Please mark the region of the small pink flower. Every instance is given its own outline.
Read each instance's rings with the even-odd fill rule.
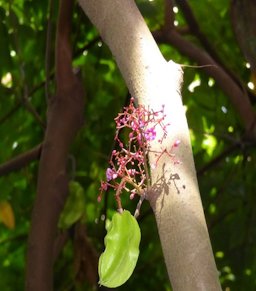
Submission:
[[[178,147],[181,142],[180,140],[176,140],[173,145],[173,147]]]
[[[101,185],[100,190],[105,191],[107,190],[108,186],[106,182],[102,181],[101,180]]]
[[[155,139],[156,137],[156,132],[154,128],[153,127],[148,129],[145,131],[145,137],[147,141],[151,141]]]
[[[136,194],[135,190],[132,190],[130,195],[130,199],[133,200]]]
[[[139,127],[141,128],[145,127],[145,122],[143,121],[139,121]]]
[[[136,170],[134,169],[130,169],[129,168],[128,173],[130,176],[134,176],[136,172]]]
[[[139,104],[136,108],[133,103],[135,98],[130,98],[130,104],[126,107],[124,107],[123,112],[118,114],[119,115],[115,118],[116,128],[115,140],[118,148],[113,150],[109,162],[109,166],[106,170],[106,180],[101,182],[100,193],[97,199],[99,203],[102,199],[102,194],[109,188],[113,188],[116,192],[116,200],[118,205],[118,209],[122,209],[120,193],[124,190],[130,194],[130,199],[134,199],[135,195],[138,195],[137,190],[137,186],[144,191],[148,187],[146,182],[147,176],[146,174],[149,161],[148,160],[148,154],[151,152],[155,157],[155,162],[149,166],[152,171],[157,167],[159,159],[165,154],[169,156],[175,165],[181,163],[175,159],[174,148],[178,147],[180,143],[178,139],[174,141],[170,149],[165,148],[159,151],[152,151],[150,141],[160,142],[160,145],[167,136],[167,127],[170,124],[165,124],[164,106],[158,111],[156,112]],[[156,127],[158,128],[157,133],[156,132]],[[124,139],[123,133],[126,135]],[[155,138],[157,134],[159,138]]]
[[[110,180],[116,179],[118,175],[117,174],[115,171],[110,168],[107,168],[106,172],[106,176],[107,182],[112,181]]]
[[[138,129],[138,125],[137,122],[132,121],[131,124],[132,130],[136,131]]]

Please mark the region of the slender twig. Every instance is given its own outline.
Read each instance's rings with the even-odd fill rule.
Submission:
[[[249,98],[249,94],[244,90],[243,85],[241,88],[241,81],[239,84],[235,82],[231,75],[228,74],[224,68],[220,65],[203,49],[198,47],[191,42],[183,38],[173,27],[174,26],[168,27],[168,23],[159,31],[155,31],[153,34],[157,42],[161,42],[168,43],[176,47],[181,53],[186,55],[197,62],[200,65],[213,65],[210,67],[206,67],[203,69],[205,72],[213,77],[222,89],[225,94],[230,97],[230,100],[240,116],[242,122],[243,122],[246,132],[252,136],[256,140],[256,115]],[[169,2],[169,9],[172,9],[172,4]]]
[[[202,32],[198,23],[190,6],[188,1],[180,0],[175,0],[182,12],[190,29],[191,32],[195,35],[207,52],[215,61],[215,62],[219,64],[242,89],[246,91],[249,96],[255,100],[255,95],[252,94],[246,87],[240,79],[234,72],[235,71],[230,70],[221,59],[218,54],[209,41],[206,35]]]
[[[21,103],[23,102],[19,101],[13,108],[0,118],[0,124],[2,124],[10,118],[21,106]]]
[[[175,1],[181,10],[185,18],[187,23],[189,26],[190,30],[198,39],[204,47],[206,50],[213,58],[217,63],[221,64],[222,68],[224,65],[216,52],[208,40],[206,36],[201,30],[190,6],[188,2],[189,1],[179,0],[175,0]]]
[[[174,24],[175,16],[173,10],[174,5],[174,1],[172,0],[165,0],[164,19],[164,27],[168,29],[172,29],[174,28]]]
[[[220,154],[208,163],[198,170],[197,171],[197,175],[200,176],[214,167],[224,159],[240,147],[240,143],[236,143],[234,144],[233,144],[227,148]]]
[[[27,93],[25,93],[22,98],[22,102],[24,105],[24,106],[27,110],[27,111],[31,113],[40,126],[44,129],[45,129],[45,124],[42,119],[41,117],[29,100],[28,96],[27,98]]]
[[[51,52],[51,48],[52,30],[52,26],[53,6],[53,1],[51,0],[49,0],[49,6],[48,11],[49,9],[49,14],[47,24],[46,44],[45,55],[45,92],[46,102],[48,102],[50,95],[49,88],[50,74]]]
[[[27,239],[27,233],[23,233],[25,234],[18,234],[14,236],[10,236],[5,238],[1,240],[0,241],[0,245],[6,244],[14,241],[17,243],[17,241],[25,241],[23,240]]]
[[[26,166],[31,162],[37,159],[39,159],[41,152],[42,144],[39,144],[34,148],[26,152],[21,154],[10,160],[0,165],[0,176],[3,176],[8,174],[14,171],[20,170],[22,168]]]
[[[229,97],[240,117],[246,131],[249,134],[254,138],[256,138],[256,115],[249,98],[241,88],[234,81],[226,72],[222,67],[217,65],[217,63],[213,60],[209,54],[189,41],[180,36],[175,30],[172,30],[167,33],[164,31],[155,31],[154,36],[158,42],[164,43],[168,43],[176,47],[182,54],[186,55],[197,62],[200,65],[212,65],[214,66],[202,68],[206,73],[212,76],[221,88],[225,94]]]
[[[22,97],[14,106],[11,110],[1,117],[0,118],[0,124],[1,124],[7,121],[15,112],[21,108],[22,108],[22,106],[24,98]],[[101,37],[97,36],[95,38],[86,44],[82,48],[78,49],[74,56],[77,57],[83,53],[84,51],[89,49],[94,45],[101,39],[99,38]],[[46,80],[44,80],[42,81],[36,85],[27,93],[26,98],[30,98],[39,90],[45,86],[46,82]],[[54,72],[52,72],[49,76],[49,80],[52,80],[54,76]]]
[[[140,209],[144,200],[145,198],[146,200],[146,194],[144,193],[145,194],[141,195],[138,203],[136,207],[135,214],[134,212],[134,217],[136,218],[138,217],[140,213]]]

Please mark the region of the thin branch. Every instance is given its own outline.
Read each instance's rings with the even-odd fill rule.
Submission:
[[[12,109],[0,118],[0,124],[2,124],[8,120],[21,106],[22,102],[20,100]]]
[[[197,175],[200,176],[204,174],[206,172],[210,170],[227,157],[234,153],[236,150],[240,149],[241,152],[243,152],[248,149],[255,148],[255,141],[253,141],[247,140],[247,136],[245,135],[241,140],[237,141],[227,137],[225,138],[233,143],[233,144],[228,147],[221,153],[216,157],[197,171]]]
[[[174,5],[174,1],[172,0],[165,0],[164,19],[164,28],[170,29],[174,29],[174,24],[175,16],[173,10]]]
[[[24,106],[27,110],[27,111],[31,113],[40,126],[44,129],[45,129],[45,123],[43,121],[41,117],[29,100],[29,98],[25,95],[23,95],[22,100],[22,104],[24,104]]]
[[[189,41],[180,36],[176,31],[172,30],[168,32],[166,31],[155,31],[153,34],[157,42],[162,43],[167,43],[172,45],[176,47],[179,51],[181,53],[187,56],[195,61],[201,66],[208,65],[202,69],[209,75],[212,76],[223,91],[229,98],[239,115],[247,133],[253,138],[256,139],[256,119],[255,112],[249,99],[247,95],[234,81],[225,71],[222,67],[221,67],[212,59],[210,55]]]
[[[22,168],[26,166],[31,162],[35,160],[39,160],[41,152],[42,144],[39,144],[34,148],[26,152],[21,154],[14,158],[0,165],[0,176],[3,176],[8,174],[14,171],[20,170]]]
[[[28,93],[26,93],[26,96],[22,96],[19,100],[14,106],[11,110],[1,117],[0,118],[0,124],[2,124],[4,123],[14,114],[21,108],[23,107],[22,105],[32,114],[41,126],[41,127],[45,128],[45,125],[40,116],[35,109],[31,104],[29,100],[30,97],[45,85],[45,81],[43,81],[37,85]]]
[[[20,109],[22,104],[22,100],[24,100],[24,98],[21,98],[17,103],[11,110],[1,117],[0,118],[0,124],[1,124],[7,121],[16,111]],[[76,57],[80,56],[85,50],[88,50],[97,43],[101,38],[98,36],[95,37],[95,38],[88,43],[86,44],[82,48],[78,49],[74,55]],[[28,92],[27,97],[28,98],[32,97],[37,91],[45,86],[46,82],[46,80],[44,80],[38,84]],[[54,77],[54,72],[52,72],[49,77],[49,80],[52,80]]]
[[[82,82],[72,71],[72,54],[70,42],[70,37],[72,17],[73,0],[61,0],[60,4],[56,42],[56,70],[57,90],[55,95],[48,104],[48,112],[47,129],[45,135],[39,167],[37,189],[37,193],[34,206],[29,240],[28,251],[26,277],[26,291],[44,291],[53,289],[53,268],[54,246],[57,230],[57,224],[68,193],[68,180],[67,165],[69,148],[78,131],[83,124],[84,92]]]
[[[78,57],[79,56],[86,50],[88,50],[96,44],[101,40],[101,38],[99,35],[97,36],[88,43],[81,48],[77,50],[74,54],[74,57]]]
[[[210,170],[216,166],[218,164],[224,159],[231,154],[240,147],[240,143],[235,143],[227,148],[220,154],[208,163],[198,170],[197,171],[197,176],[201,176],[206,172]]]
[[[255,101],[256,96],[249,91],[239,78],[233,71],[229,69],[221,59],[211,44],[208,40],[207,36],[202,32],[190,6],[188,1],[180,0],[175,0],[182,12],[185,18],[190,30],[197,38],[210,56],[214,59],[214,61],[218,63],[226,72],[236,83],[241,89],[245,90],[250,97],[251,99]]]
[[[198,39],[206,50],[212,57],[215,61],[223,66],[222,62],[216,52],[211,45],[207,38],[201,30],[190,6],[188,2],[189,1],[179,0],[175,0],[175,1],[181,10],[185,18],[187,23],[189,26],[190,30]]]
[[[17,50],[17,55],[19,56],[18,61],[20,74],[20,78],[17,80],[24,91],[22,96],[21,98],[24,105],[27,110],[32,114],[42,127],[44,127],[42,120],[40,116],[36,111],[32,104],[30,102],[28,96],[28,86],[26,80],[25,63],[23,59],[23,56],[19,40],[17,36],[18,32],[17,29],[18,25],[17,20],[13,12],[12,11],[11,6],[10,8],[10,15],[11,23],[14,29],[13,37],[15,48],[16,52]],[[14,1],[10,1],[10,6],[12,5]]]
[[[216,225],[220,225],[227,217],[233,213],[234,213],[240,209],[240,205],[237,207],[235,207],[228,210],[227,212],[223,213],[213,220],[208,222],[207,225],[209,230],[212,230]]]
[[[57,259],[59,255],[68,241],[69,239],[69,235],[68,230],[64,230],[64,231],[58,233],[54,243],[53,258],[54,263]]]
[[[51,54],[50,56],[51,50],[51,46],[52,32],[53,20],[52,22],[53,10],[53,0],[49,0],[49,6],[48,11],[49,9],[49,14],[47,24],[46,44],[45,55],[45,77],[46,75],[45,84],[45,93],[46,101],[47,103],[50,97],[49,89],[50,73],[50,64],[51,58],[50,60]]]
[[[22,242],[27,239],[27,233],[23,233],[25,234],[18,234],[14,236],[7,237],[1,240],[0,241],[0,245],[11,243],[11,242],[15,241],[16,244],[18,240],[19,241],[23,241]]]
[[[91,286],[97,287],[98,275],[97,269],[98,263],[98,257],[99,257],[94,245],[91,242],[87,234],[86,225],[80,222],[77,222],[74,227],[75,227],[74,232],[74,271],[75,277],[77,282],[83,282],[85,281]]]

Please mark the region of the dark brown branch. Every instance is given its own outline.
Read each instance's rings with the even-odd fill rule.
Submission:
[[[93,46],[100,41],[101,37],[97,36],[95,38],[81,48],[76,51],[75,56],[76,57],[80,56],[84,51],[89,49]],[[22,102],[20,99],[19,102],[8,112],[4,115],[5,116],[0,117],[0,124],[1,124],[8,120],[15,112],[21,108]],[[45,86],[46,80],[43,81],[35,86],[27,95],[27,98],[29,98],[33,96],[33,94],[37,92],[37,91]],[[49,75],[49,80],[52,80],[54,76],[54,73],[53,73]]]
[[[246,136],[240,140],[233,140],[228,138],[228,140],[232,142],[232,144],[228,147],[221,153],[208,163],[198,170],[197,171],[197,175],[200,176],[202,175],[213,168],[227,157],[234,153],[236,151],[243,152],[250,149],[255,148],[255,141],[252,141],[248,140]]]
[[[56,39],[55,60],[55,71],[56,69],[55,76],[56,82],[57,94],[62,92],[65,88],[70,86],[70,80],[76,79],[73,73],[72,62],[72,47],[70,41],[71,27],[72,20],[72,15],[71,11],[73,6],[73,0],[67,0],[64,5],[62,0],[60,2],[60,10],[57,31]]]
[[[88,50],[96,44],[101,40],[101,37],[99,36],[97,36],[93,39],[87,44],[83,47],[77,50],[75,54],[73,55],[76,57],[80,56],[85,50]]]
[[[33,211],[31,228],[30,232],[28,250],[26,278],[26,291],[51,291],[53,282],[53,270],[54,244],[56,237],[58,219],[65,202],[68,191],[68,178],[66,169],[69,149],[70,145],[83,122],[83,110],[84,104],[83,99],[84,93],[81,81],[72,73],[72,58],[70,40],[71,21],[73,2],[72,0],[61,0],[60,4],[57,33],[56,54],[57,89],[56,94],[49,103],[48,118],[47,127],[40,160],[38,177],[37,192]]]
[[[14,158],[0,165],[0,176],[3,176],[8,174],[11,172],[19,170],[24,167],[28,165],[31,162],[35,160],[39,160],[42,146],[42,144],[39,144],[34,148],[26,152],[21,154]]]
[[[9,236],[1,240],[0,241],[0,245],[6,244],[10,244],[9,243],[14,241],[16,245],[18,240],[19,242],[20,240],[20,244],[24,244],[27,239],[27,233],[20,233],[22,234],[17,234],[14,236]]]
[[[201,30],[189,4],[188,1],[180,0],[175,0],[175,1],[181,10],[191,31],[198,39],[206,50],[209,55],[218,63],[223,67],[223,66],[222,62],[217,54],[211,45],[207,38]]]
[[[190,30],[197,38],[210,56],[212,57],[215,62],[219,64],[241,89],[247,92],[251,99],[255,101],[255,95],[252,94],[242,83],[238,76],[231,70],[227,67],[216,52],[206,36],[201,30],[190,6],[188,2],[189,1],[179,0],[175,0],[182,12],[185,18]]]
[[[54,244],[53,257],[53,261],[55,262],[61,252],[68,241],[70,237],[69,238],[69,234],[68,230],[64,230],[64,231],[58,233],[58,234],[55,240]]]
[[[27,96],[25,96],[21,97],[21,100],[8,112],[3,116],[0,119],[0,124],[4,123],[5,122],[17,111],[21,108],[22,108],[22,105],[33,115],[35,119],[39,124],[42,128],[45,128],[45,125],[40,116],[32,105],[29,101],[29,97],[27,97],[33,95],[29,93]],[[41,88],[43,86],[37,86],[37,89]]]
[[[207,222],[208,229],[211,230],[216,226],[220,225],[228,216],[234,213],[239,210],[241,206],[240,205],[238,206],[227,210],[227,212],[225,212],[220,215],[214,219],[210,220],[212,221]]]
[[[74,248],[74,270],[76,281],[81,283],[85,281],[89,283],[92,286],[97,286],[98,276],[98,271],[97,273],[98,265],[98,255],[95,248],[89,239],[87,233],[85,224],[79,222],[75,225]]]
[[[153,34],[157,42],[168,43],[172,45],[178,49],[181,53],[196,61],[198,65],[203,66],[207,65],[203,69],[208,75],[212,76],[223,91],[230,99],[234,107],[238,113],[248,135],[255,139],[256,137],[256,118],[254,110],[247,95],[233,80],[207,53],[196,46],[192,43],[181,37],[176,31],[172,30],[168,32],[166,31],[155,31]]]
[[[197,171],[197,176],[201,176],[206,172],[212,169],[213,168],[222,161],[228,156],[238,149],[241,145],[240,143],[236,143],[230,146],[226,149],[220,154],[208,163],[198,170]]]
[[[8,120],[21,106],[22,102],[20,100],[12,109],[0,118],[0,124],[2,124]]]
[[[174,29],[174,24],[175,16],[173,10],[174,5],[174,1],[172,0],[165,0],[164,17],[164,28],[173,29]]]
[[[39,123],[42,127],[43,126],[43,122],[42,122],[41,118],[33,106],[29,101],[28,96],[28,88],[26,80],[25,64],[23,58],[23,56],[21,50],[19,39],[17,35],[18,33],[17,29],[14,29],[13,40],[14,38],[15,49],[17,52],[19,56],[19,61],[20,81],[23,85],[24,92],[22,97],[21,100],[24,105],[24,106],[35,118]],[[12,25],[16,28],[17,26],[17,20],[12,10],[11,9],[10,17]]]
[[[34,107],[30,102],[28,97],[24,95],[22,98],[22,102],[24,105],[24,106],[27,110],[29,112],[33,115],[34,118],[43,129],[45,129],[45,125],[41,117]]]
[[[49,6],[48,11],[49,9],[49,14],[47,22],[47,29],[46,40],[45,59],[45,77],[46,75],[45,82],[45,93],[46,101],[47,103],[50,98],[49,85],[50,77],[50,73],[51,51],[51,46],[52,32],[53,22],[52,18],[53,14],[53,0],[49,0]]]
[[[28,98],[32,97],[34,93],[36,93],[39,89],[43,88],[44,84],[45,86],[45,81],[40,82],[39,84],[35,85],[35,87],[30,90],[27,96]],[[53,75],[52,76],[53,78]]]
[[[22,108],[22,105],[33,115],[35,119],[40,125],[40,126],[44,128],[45,126],[40,116],[33,106],[32,105],[29,100],[29,96],[30,97],[39,89],[44,85],[42,84],[40,84],[33,88],[31,92],[24,94],[13,108],[3,116],[1,117],[0,118],[0,124],[1,124],[7,121],[14,113],[21,108]]]

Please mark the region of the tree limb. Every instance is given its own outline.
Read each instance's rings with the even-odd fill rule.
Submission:
[[[4,115],[1,117],[0,118],[0,124],[2,124],[8,120],[21,106],[22,102],[20,100],[13,108]]]
[[[31,162],[40,158],[42,144],[40,144],[38,145],[32,149],[15,157],[12,159],[0,165],[0,176],[3,176],[8,174],[11,172],[19,170],[24,167],[28,165]]]
[[[198,39],[206,50],[209,55],[218,63],[222,66],[223,66],[222,62],[210,43],[207,38],[201,30],[189,4],[187,1],[179,0],[175,0],[182,12],[190,29],[190,30]]]
[[[56,94],[49,103],[48,118],[47,127],[43,144],[39,167],[37,192],[32,217],[32,222],[29,239],[28,249],[26,279],[26,291],[49,291],[53,289],[53,269],[54,243],[57,231],[57,225],[60,213],[63,207],[68,191],[68,178],[66,169],[69,149],[71,143],[82,124],[84,103],[83,100],[84,91],[80,80],[72,73],[72,58],[71,47],[69,37],[70,37],[73,0],[61,0],[60,5],[56,46],[56,83],[57,87]]]
[[[152,190],[148,194],[148,198],[154,211],[169,277],[174,290],[208,290],[210,285],[211,290],[220,290],[217,271],[213,256],[197,183],[188,129],[185,114],[180,95],[180,88],[182,80],[182,74],[180,66],[172,62],[165,61],[133,0],[114,0],[110,1],[102,0],[79,0],[80,4],[87,15],[99,31],[102,38],[110,48],[132,96],[136,98],[140,104],[156,112],[165,105],[165,122],[171,124],[170,129],[167,129],[167,138],[161,145],[156,141],[152,143],[152,151],[162,151],[164,147],[170,149],[174,141],[178,138],[181,142],[178,153],[182,160],[182,164],[174,166],[169,157],[163,157],[154,170],[151,168]],[[152,153],[150,157],[150,164],[155,164],[156,156]],[[177,177],[178,182],[174,181],[173,176]]]
[[[240,147],[241,144],[239,143],[235,143],[233,144],[227,148],[221,153],[216,157],[197,171],[197,175],[200,176],[214,167],[224,159],[231,154]]]
[[[247,94],[246,95],[233,80],[212,58],[204,51],[197,47],[193,44],[180,36],[175,30],[170,30],[167,34],[167,30],[161,31],[155,31],[153,34],[157,42],[168,43],[176,47],[182,54],[186,55],[197,62],[201,66],[207,65],[207,67],[203,68],[204,71],[215,79],[217,84],[222,88],[223,92],[229,97],[231,102],[238,113],[248,135],[255,139],[256,137],[256,117],[255,112],[251,104]]]
[[[53,11],[53,0],[49,0],[48,6],[49,13],[47,23],[46,45],[45,54],[45,93],[46,101],[47,103],[50,98],[49,84],[50,78],[50,73],[51,51],[51,44],[53,21],[52,22]]]
[[[216,52],[206,36],[201,30],[190,6],[188,2],[188,1],[179,0],[175,0],[182,12],[190,29],[191,32],[195,35],[207,52],[213,59],[215,62],[219,64],[240,88],[241,90],[246,91],[251,100],[254,101],[256,96],[251,93],[242,83],[238,76],[231,70],[227,67]],[[170,26],[165,21],[165,26],[170,28]],[[167,0],[165,1],[169,1],[171,0]]]

